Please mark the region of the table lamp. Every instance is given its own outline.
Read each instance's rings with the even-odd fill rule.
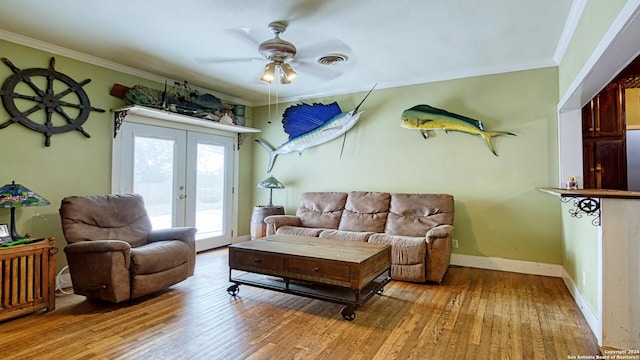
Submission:
[[[257,188],[265,188],[270,189],[270,192],[269,207],[273,207],[272,200],[272,190],[275,189],[282,189],[286,187],[282,184],[282,183],[272,176],[270,176],[270,177],[264,180],[257,185]]]
[[[50,202],[39,195],[20,184],[15,184],[15,180],[10,184],[4,185],[0,190],[0,208],[11,208],[11,214],[10,231],[12,240],[14,241],[24,237],[17,233],[15,222],[15,208],[20,207],[43,206],[50,205]]]

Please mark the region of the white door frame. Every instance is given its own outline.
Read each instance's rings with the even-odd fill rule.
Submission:
[[[231,185],[232,197],[231,214],[231,222],[230,226],[231,234],[231,243],[237,242],[238,226],[238,190],[237,192],[239,175],[238,137],[237,133],[213,128],[205,125],[201,126],[190,123],[184,123],[169,121],[164,119],[151,117],[138,114],[132,112],[127,115],[123,122],[137,123],[174,129],[191,131],[217,135],[230,138],[233,143],[232,149],[234,158]],[[122,133],[118,132],[113,141],[112,150],[112,160],[111,193],[116,194],[122,193],[123,190],[120,183],[121,173],[121,161],[123,149]]]

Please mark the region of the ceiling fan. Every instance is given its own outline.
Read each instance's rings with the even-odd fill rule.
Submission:
[[[288,84],[297,77],[297,71],[296,73],[288,62],[295,57],[297,50],[292,43],[280,38],[280,34],[286,30],[287,25],[283,22],[271,22],[269,26],[270,31],[274,33],[274,38],[263,42],[259,45],[258,50],[261,55],[269,61],[260,80],[270,84],[276,77],[279,73],[281,83]]]
[[[275,80],[279,80],[283,84],[290,84],[298,75],[294,67],[300,71],[326,80],[330,80],[341,75],[341,70],[331,66],[337,64],[345,62],[349,59],[350,47],[340,40],[330,39],[318,42],[309,46],[304,46],[299,49],[292,43],[279,37],[286,31],[288,25],[287,21],[275,21],[268,25],[269,30],[274,34],[274,38],[259,42],[255,32],[246,28],[237,28],[228,30],[246,42],[258,47],[258,53],[263,57],[258,60],[268,60],[260,80],[266,83],[271,83]],[[254,58],[233,58],[229,59],[211,59],[206,62],[221,63],[257,60]]]

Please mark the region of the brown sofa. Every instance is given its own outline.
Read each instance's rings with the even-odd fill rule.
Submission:
[[[450,263],[451,239],[454,229],[453,225],[454,213],[454,197],[447,194],[405,194],[395,193],[354,191],[349,193],[341,192],[308,192],[302,194],[296,215],[275,215],[264,218],[267,225],[267,235],[278,234],[287,234],[388,244],[392,245],[392,279],[416,282],[432,281],[440,284]]]
[[[99,299],[116,303],[150,294],[182,281],[193,275],[196,260],[195,241],[196,228],[190,227],[178,227],[167,229],[153,230],[141,196],[137,194],[116,195],[72,196],[63,199],[59,210],[61,217],[63,233],[68,243],[64,250],[66,254],[75,293],[91,299]]]

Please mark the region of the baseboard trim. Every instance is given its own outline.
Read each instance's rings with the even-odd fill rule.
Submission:
[[[457,254],[451,254],[450,264],[454,265],[492,270],[504,271],[537,275],[557,277],[562,277],[565,273],[564,269],[561,265],[515,260],[500,258],[486,257]]]
[[[593,310],[580,291],[568,273],[563,269],[563,274],[562,278],[565,285],[569,291],[584,317],[597,340],[599,345],[602,346],[602,324],[598,318],[597,314]]]

